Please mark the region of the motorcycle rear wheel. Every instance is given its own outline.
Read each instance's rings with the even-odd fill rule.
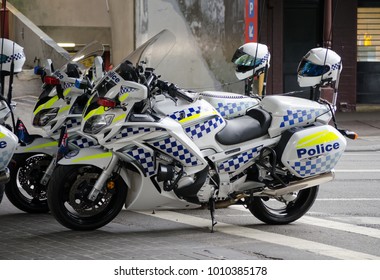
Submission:
[[[10,181],[6,184],[5,191],[8,199],[14,206],[23,211],[29,213],[46,213],[49,211],[46,193],[48,187],[39,183],[43,176],[52,159],[52,156],[45,154],[15,154],[12,161],[9,165],[10,175]]]
[[[70,229],[84,231],[97,229],[111,222],[118,214],[124,205],[127,193],[127,186],[119,175],[114,180],[114,187],[111,191],[104,186],[94,203],[86,198],[102,172],[100,168],[94,166],[74,165],[62,165],[57,167],[49,183],[48,190],[48,204],[51,211],[56,220],[64,226]]]
[[[274,225],[280,225],[292,223],[302,217],[313,205],[318,194],[319,185],[299,191],[296,198],[292,201],[286,204],[278,201],[274,199],[270,199],[259,197],[254,197],[249,204],[248,207],[251,213],[258,219],[263,222],[267,224]]]

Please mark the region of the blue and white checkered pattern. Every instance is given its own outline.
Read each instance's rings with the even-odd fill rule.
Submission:
[[[216,109],[223,117],[227,117],[233,114],[235,114],[241,112],[245,112],[249,108],[255,105],[256,105],[256,103],[248,101],[243,101],[245,102],[236,102],[224,104],[222,103],[217,103],[217,105]]]
[[[269,52],[267,53],[266,53],[264,57],[261,59],[261,63],[259,64],[264,63],[268,60],[269,56]]]
[[[341,152],[336,152],[338,153],[330,154],[308,160],[303,160],[294,162],[288,161],[289,164],[300,177],[307,177],[323,173],[332,170],[337,163],[342,154]]]
[[[65,124],[69,130],[70,129],[81,125],[81,118],[68,118],[70,119],[66,120]]]
[[[216,118],[212,118],[212,119],[202,123],[197,124],[194,126],[192,126],[185,128],[185,132],[186,132],[188,136],[194,140],[198,139],[204,136],[212,131],[222,124],[224,123],[224,122],[223,118],[217,117]]]
[[[322,113],[318,110],[311,109],[309,110],[294,110],[296,111],[291,110],[287,110],[287,115],[283,116],[283,120],[280,125],[281,129],[283,127],[290,127],[300,123],[306,122],[314,119],[320,115]]]
[[[121,94],[133,92],[137,90],[138,89],[127,86],[122,86],[121,85],[119,94]]]
[[[340,63],[333,64],[331,67],[332,70],[339,70],[341,67],[341,63],[339,62]]]
[[[16,53],[8,57],[6,61],[4,62],[6,63],[10,63],[13,59],[15,60],[19,60],[24,58],[25,57],[24,53]]]
[[[199,107],[195,108],[187,108],[187,109],[175,112],[173,114],[169,115],[171,118],[177,121],[178,121],[184,118],[190,117],[194,115],[199,114],[201,112],[201,108]]]
[[[258,146],[260,147],[256,147],[251,150],[246,151],[231,158],[223,162],[218,165],[219,169],[219,170],[227,172],[233,172],[237,170],[259,154],[259,152],[262,147],[263,146]]]
[[[2,149],[0,152],[0,170],[3,170],[7,165],[12,156],[13,152],[14,151],[8,151],[13,149]]]
[[[62,85],[63,90],[70,88],[74,86],[74,84],[66,82],[65,81]]]
[[[145,173],[149,176],[153,175],[155,172],[155,166],[153,154],[143,148],[135,147],[131,150],[127,151],[127,155],[128,154],[134,158],[141,164],[144,169]]]
[[[72,143],[80,148],[86,148],[96,145],[97,143],[86,138],[79,138],[81,139],[76,139],[72,141]]]
[[[168,154],[173,156],[173,157],[182,162],[184,166],[195,166],[201,164],[196,157],[192,154],[179,142],[174,138],[170,137],[163,140],[153,143],[153,146],[157,147],[161,150]]]
[[[150,127],[146,128],[142,127],[124,127],[119,133],[109,140],[108,141],[108,142],[111,141],[134,135],[141,133],[145,133],[159,130],[163,130],[160,128],[156,128]]]
[[[81,126],[81,118],[69,118],[69,120],[68,118],[64,124],[65,126],[66,124],[67,129],[75,128],[79,126]],[[60,128],[54,131],[53,130],[53,134],[60,133]]]

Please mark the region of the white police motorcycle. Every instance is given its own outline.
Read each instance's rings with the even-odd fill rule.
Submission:
[[[123,207],[130,210],[188,209],[202,206],[210,208],[212,229],[216,223],[214,213],[216,208],[237,204],[245,205],[259,220],[269,224],[285,224],[293,222],[305,214],[313,204],[317,196],[319,185],[334,180],[333,169],[346,148],[346,141],[342,133],[328,124],[334,113],[333,106],[326,103],[285,96],[267,96],[262,101],[251,107],[243,115],[227,119],[209,102],[213,97],[183,90],[170,83],[160,80],[151,66],[163,59],[162,55],[157,59],[154,55],[169,47],[174,36],[165,29],[137,49],[95,86],[93,96],[83,113],[82,133],[92,137],[98,141],[100,148],[74,150],[59,161],[48,187],[48,203],[53,216],[65,227],[76,230],[92,230],[103,226],[113,220]],[[313,49],[303,59],[298,70],[299,80],[319,78],[318,84],[336,82],[342,69],[341,59],[334,51],[325,49]],[[252,46],[243,46],[237,50],[233,60],[239,73],[253,74],[268,59],[251,52]],[[231,94],[231,105],[233,99],[240,100]],[[218,100],[218,94],[214,91],[214,98]],[[325,60],[319,61],[321,54]],[[219,97],[227,95],[221,92]]]
[[[33,110],[33,126],[43,129],[46,135],[29,134],[23,122],[19,119],[16,125],[16,131],[20,144],[15,151],[12,162],[9,166],[10,174],[10,180],[6,185],[5,192],[10,202],[20,210],[30,213],[43,213],[49,211],[46,194],[49,179],[54,170],[57,158],[60,154],[59,147],[60,137],[64,135],[63,129],[67,130],[71,136],[68,140],[69,145],[68,149],[77,149],[97,144],[90,139],[75,133],[80,128],[82,112],[90,96],[86,90],[74,86],[79,77],[82,83],[91,85],[104,76],[101,56],[104,50],[103,45],[97,41],[93,41],[85,46],[79,51],[64,65],[59,69],[55,70],[51,60],[47,60],[44,66],[35,68],[35,73],[41,76],[44,82],[43,90],[38,99]]]
[[[8,98],[6,98],[0,93],[0,204],[3,198],[5,185],[9,180],[10,176],[8,165],[11,160],[18,143],[18,139],[12,131],[12,127],[6,123],[7,119],[12,115],[12,121],[13,119],[13,110],[16,106],[12,101],[11,92],[13,80],[13,75],[22,71],[22,67],[25,62],[25,55],[22,47],[9,39],[1,38],[2,52],[0,56],[1,69],[0,74],[2,77],[1,81],[4,81],[4,76],[9,76],[10,88],[9,86]],[[3,82],[1,86],[5,86]]]

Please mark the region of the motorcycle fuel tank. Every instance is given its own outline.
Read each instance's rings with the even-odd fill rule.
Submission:
[[[304,129],[294,129],[289,131],[290,137],[283,149],[281,159],[282,163],[290,170],[292,174],[300,178],[304,178],[328,172],[334,168],[346,147],[346,139],[334,128],[328,125],[321,125],[319,126],[315,126]],[[285,137],[280,140],[285,141],[286,137]]]

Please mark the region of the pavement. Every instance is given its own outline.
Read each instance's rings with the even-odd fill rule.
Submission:
[[[146,225],[130,227],[116,222],[112,223],[101,229],[93,232],[77,232],[68,230],[56,222],[50,214],[27,214],[14,207],[5,197],[0,206],[0,260],[29,260],[33,259],[44,260],[52,259],[56,260],[131,259],[184,259],[183,250],[171,250],[173,244],[183,244],[181,234],[188,233],[190,229],[181,227],[177,224],[172,226],[178,231],[178,236],[170,233],[170,241],[166,236],[166,231],[152,233],[146,229]],[[351,152],[364,151],[380,151],[380,110],[362,111],[361,112],[351,113],[337,113],[338,127],[355,131],[360,135],[357,140],[347,140],[348,144],[347,151]],[[14,99],[18,102],[16,111],[18,115],[24,118],[30,118],[32,108],[37,97],[41,91],[41,82],[29,73],[16,76],[14,87]],[[191,256],[191,258],[214,259],[211,255],[202,255],[200,256]],[[127,215],[139,215],[134,212]],[[135,217],[137,221],[141,217]],[[192,234],[198,234],[195,230]],[[234,256],[238,259],[242,256]],[[147,243],[147,239],[152,242]]]

